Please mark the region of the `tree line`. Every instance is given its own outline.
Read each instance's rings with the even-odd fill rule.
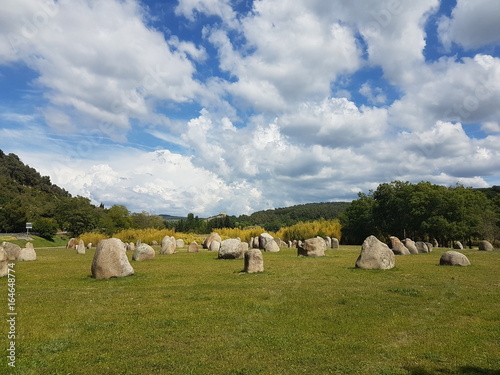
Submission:
[[[359,244],[367,237],[373,234],[380,238],[387,238],[392,235],[401,238],[411,238],[415,240],[427,240],[436,239],[440,244],[449,245],[456,240],[470,245],[473,241],[484,239],[491,241],[500,240],[500,188],[480,189],[468,188],[458,184],[451,187],[446,187],[425,182],[414,184],[409,182],[396,181],[380,184],[375,191],[371,190],[368,194],[360,193],[357,200],[352,202],[341,217],[343,237],[345,243]]]

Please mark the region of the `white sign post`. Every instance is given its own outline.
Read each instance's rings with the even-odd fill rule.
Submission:
[[[27,222],[26,224],[27,236],[29,233],[29,229],[32,229],[32,224],[31,222]]]

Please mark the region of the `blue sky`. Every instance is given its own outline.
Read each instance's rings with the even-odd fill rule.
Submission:
[[[418,0],[331,0],[195,0],[161,1],[24,0],[0,4],[0,150],[14,154],[71,193],[90,198],[95,204],[125,204],[130,210],[179,215],[194,213],[205,217],[223,211],[236,215],[308,202],[351,200],[379,184],[395,180],[426,181],[447,186],[458,183],[482,188],[500,183],[500,2],[493,0]]]

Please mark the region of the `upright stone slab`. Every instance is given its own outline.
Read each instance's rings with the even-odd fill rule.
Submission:
[[[425,242],[419,241],[418,240],[415,244],[417,249],[419,253],[428,253],[429,251],[429,250]]]
[[[261,250],[257,249],[251,249],[244,253],[244,272],[249,273],[255,273],[264,271],[264,265],[263,256]]]
[[[66,246],[67,249],[76,249],[77,243],[76,244],[76,240],[75,238],[71,238],[68,242]]]
[[[77,254],[85,254],[85,250],[84,241],[80,239],[78,244],[76,248],[77,250]]]
[[[199,246],[195,240],[188,245],[188,252],[191,253],[199,252]]]
[[[373,235],[367,238],[363,243],[360,254],[355,264],[356,268],[369,269],[380,269],[385,270],[393,268],[395,265],[395,256],[392,250],[385,244],[380,241]]]
[[[266,233],[261,233],[258,238],[259,242],[259,249],[261,249],[265,250],[266,246],[269,242],[274,242],[274,239],[270,234]]]
[[[91,249],[92,248],[92,244],[93,243],[89,242],[86,247],[87,249]]]
[[[334,249],[338,249],[339,247],[339,240],[337,238],[333,237],[331,239],[331,248]]]
[[[405,246],[411,254],[418,254],[418,250],[414,241],[408,238],[406,238],[403,242]]]
[[[3,242],[2,245],[7,254],[8,260],[13,261],[17,260],[18,256],[21,251],[21,247],[16,244],[15,244],[8,242]]]
[[[463,250],[463,246],[461,242],[459,241],[455,241],[453,245],[453,249],[459,250]]]
[[[409,251],[406,247],[397,237],[393,236],[390,238],[391,242],[391,248],[394,254],[397,255],[410,255]]]
[[[5,250],[1,245],[0,248],[0,278],[3,277],[7,276],[8,272],[8,258],[7,254]]]
[[[165,254],[170,255],[174,253],[176,249],[176,241],[170,236],[165,236],[162,240],[160,254]]]
[[[221,244],[219,241],[218,241],[215,240],[210,243],[209,251],[213,251],[218,252],[220,248]]]
[[[107,279],[115,277],[126,277],[134,274],[134,270],[131,265],[127,257],[125,247],[121,240],[116,238],[102,240],[98,243],[91,267],[92,278],[101,279]]]
[[[27,244],[26,242],[25,248],[22,248],[17,257],[18,262],[19,261],[35,261],[37,258],[37,256],[32,243],[28,242]]]
[[[185,243],[183,239],[176,239],[176,248],[183,248],[185,247]]]
[[[479,242],[479,250],[482,251],[493,251],[494,249],[493,245],[488,241],[484,240]]]
[[[321,238],[311,238],[307,239],[297,247],[298,250],[296,255],[301,256],[314,257],[325,256],[326,246],[326,242]]]
[[[220,236],[217,232],[212,232],[206,237],[202,243],[202,247],[206,249],[210,249],[210,244],[211,246],[212,241],[218,241],[219,243],[223,241],[222,240]]]
[[[440,265],[461,266],[468,266],[471,264],[467,257],[463,254],[459,252],[455,251],[448,251],[442,255],[440,259]]]
[[[155,251],[152,246],[148,245],[149,244],[142,243],[142,244],[135,248],[134,253],[132,258],[134,261],[138,261],[153,260],[155,257]]]

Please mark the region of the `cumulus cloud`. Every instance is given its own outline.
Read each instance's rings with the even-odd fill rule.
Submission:
[[[224,211],[237,214],[300,203],[356,198],[357,192],[376,188],[379,183],[398,179],[416,182],[423,180],[446,185],[460,183],[482,187],[499,176],[500,59],[484,50],[472,56],[457,53],[427,62],[424,55],[430,23],[438,19],[441,41],[452,49],[458,44],[471,49],[498,42],[489,24],[494,15],[486,16],[487,0],[470,3],[459,0],[450,18],[430,17],[438,11],[439,0],[411,2],[364,0],[342,1],[304,0],[254,1],[248,11],[238,12],[241,3],[227,0],[180,0],[171,15],[182,25],[164,32],[151,26],[153,17],[137,0],[37,2],[33,0],[20,0],[15,6],[6,4],[0,18],[0,64],[25,64],[38,75],[32,85],[43,94],[30,114],[0,108],[5,126],[0,131],[3,142],[15,149],[22,159],[71,192],[91,198],[95,203],[124,204],[131,210],[184,215],[189,212],[204,216]],[[464,16],[468,10],[476,22],[484,14],[484,27],[473,30]],[[473,137],[466,130],[474,126],[482,137]],[[28,131],[43,142],[22,137]]]
[[[199,59],[204,59],[204,51],[191,43],[172,38],[169,45],[162,33],[146,27],[144,11],[137,2],[130,0],[123,2],[113,0],[97,2],[63,0],[56,3],[49,2],[23,1],[22,6],[12,8],[2,16],[11,20],[2,26],[10,39],[19,40],[15,56],[12,51],[3,53],[4,61],[18,59],[22,60],[38,73],[37,85],[46,90],[46,96],[52,105],[46,118],[49,125],[60,128],[64,112],[75,111],[74,122],[81,116],[80,126],[95,127],[96,123],[112,124],[112,129],[106,135],[123,140],[125,132],[130,129],[130,120],[144,118],[154,111],[153,102],[158,101],[184,102],[192,99],[199,90],[199,85],[192,77],[196,69],[186,55]],[[0,52],[6,51],[8,43],[4,39],[0,45]],[[28,35],[28,25],[33,27]]]
[[[452,43],[456,43],[467,49],[476,49],[480,47],[500,42],[500,2],[493,0],[477,0],[473,1],[463,0],[458,0],[457,5],[452,12],[451,17],[442,17],[439,24],[439,37],[444,46],[449,49]]]

